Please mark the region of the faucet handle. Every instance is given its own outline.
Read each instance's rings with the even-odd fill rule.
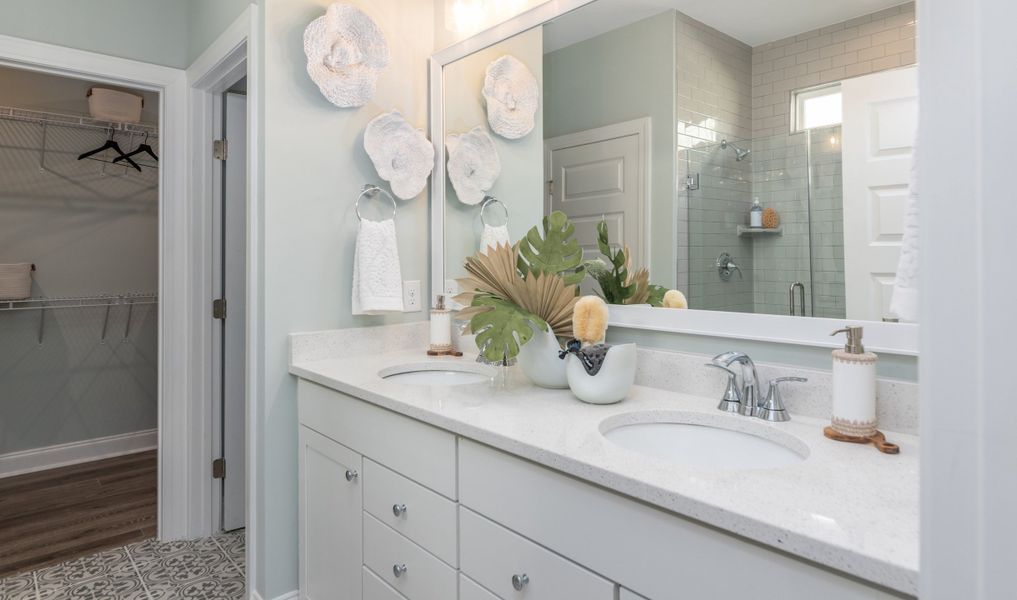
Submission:
[[[724,371],[728,376],[727,386],[723,396],[718,406],[718,409],[727,412],[738,413],[742,402],[741,392],[738,387],[736,378],[737,374],[729,368],[721,365],[706,362],[705,366],[715,368]]]
[[[807,378],[797,377],[780,377],[770,380],[768,393],[763,406],[758,409],[756,416],[762,419],[773,422],[784,422],[791,419],[786,410],[780,391],[780,383],[787,382],[808,382]]]

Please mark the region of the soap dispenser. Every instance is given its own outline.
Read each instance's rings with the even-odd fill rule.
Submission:
[[[438,295],[435,307],[431,310],[430,319],[430,329],[429,346],[427,354],[431,356],[462,356],[462,353],[455,350],[451,337],[452,333],[451,311],[446,308],[444,295]]]
[[[762,208],[758,197],[753,199],[750,211],[750,227],[755,228],[762,228],[763,224],[762,222],[763,218],[763,208]]]
[[[833,364],[833,394],[832,427],[835,433],[852,438],[869,438],[877,433],[876,402],[876,364],[879,356],[871,352],[866,352],[862,343],[863,328],[859,326],[849,326],[830,334],[835,336],[844,332],[847,336],[847,342],[843,350],[837,349],[832,352]]]

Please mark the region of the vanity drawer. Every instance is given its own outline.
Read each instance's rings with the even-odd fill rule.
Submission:
[[[382,580],[369,569],[362,566],[363,590],[362,600],[407,600],[403,596]]]
[[[465,439],[460,441],[459,462],[461,504],[645,597],[656,600],[674,598],[677,585],[686,598],[745,598],[790,600],[822,598],[826,600],[885,599],[900,597],[826,568],[667,511],[657,509],[643,503],[483,445]],[[467,570],[469,554],[463,543],[462,569],[489,588],[486,582]],[[737,565],[738,577],[725,576],[724,565]],[[465,510],[460,509],[461,527],[465,538]]]
[[[456,504],[440,495],[370,460],[364,459],[364,509],[377,519],[418,544],[450,565],[457,566],[456,519]]]
[[[456,440],[453,434],[300,378],[298,385],[298,410],[300,423],[342,444],[451,499],[456,498]]]
[[[419,546],[382,523],[369,514],[364,513],[364,563],[381,579],[409,600],[447,600],[455,598],[457,586],[456,571]],[[398,575],[395,568],[404,566],[406,570]]]
[[[505,599],[524,598],[531,600],[560,600],[564,598],[581,598],[585,600],[615,600],[614,584],[467,509],[460,508],[460,540],[462,551],[462,572],[500,597]],[[513,581],[514,577],[526,577],[526,582]]]
[[[500,600],[494,595],[475,582],[460,573],[459,578],[459,600]]]

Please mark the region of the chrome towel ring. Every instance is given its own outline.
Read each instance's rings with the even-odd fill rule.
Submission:
[[[482,224],[486,226],[489,225],[485,218],[485,211],[492,205],[497,205],[501,207],[504,213],[505,226],[507,225],[509,220],[509,213],[504,203],[492,196],[485,196],[482,202],[480,216]]]
[[[360,201],[366,197],[371,199],[380,193],[392,203],[392,212],[391,219],[395,218],[398,206],[394,198],[385,190],[377,185],[369,184],[365,184],[355,203],[355,213],[359,220],[364,220],[360,212]]]

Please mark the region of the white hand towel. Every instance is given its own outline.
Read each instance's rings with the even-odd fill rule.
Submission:
[[[402,280],[394,219],[382,221],[360,220],[355,250],[352,289],[352,315],[371,315],[403,311]]]
[[[495,247],[500,244],[503,245],[511,245],[508,228],[507,225],[493,226],[484,224],[480,242],[480,250],[483,254],[487,254],[489,247]]]
[[[906,210],[904,217],[904,229],[901,252],[890,307],[890,311],[903,321],[917,322],[919,318],[919,200],[917,185],[917,167],[918,143],[916,139],[913,150]]]

